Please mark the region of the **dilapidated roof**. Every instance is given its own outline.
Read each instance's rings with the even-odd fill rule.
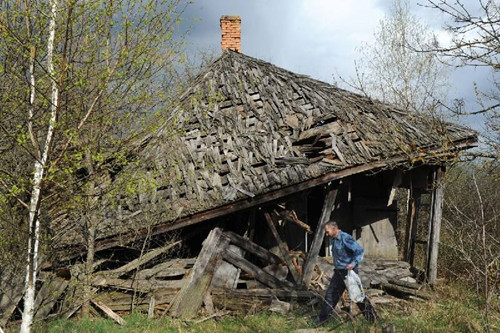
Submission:
[[[140,153],[141,171],[137,179],[148,186],[146,192],[122,196],[121,202],[99,227],[98,238],[104,239],[142,228],[145,211],[155,212],[154,229],[159,232],[192,223],[287,194],[294,185],[301,184],[296,190],[316,185],[351,174],[417,162],[427,164],[440,163],[458,150],[474,146],[478,135],[468,128],[438,120],[422,114],[412,114],[398,108],[283,69],[263,61],[231,51],[224,51],[222,55],[200,74],[181,97],[173,115],[157,133],[148,137],[145,146]]]

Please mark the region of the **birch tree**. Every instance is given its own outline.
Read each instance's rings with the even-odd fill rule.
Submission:
[[[40,152],[40,158],[35,160],[32,184],[32,189],[29,207],[29,217],[28,222],[29,232],[27,254],[28,252],[25,286],[24,307],[20,332],[25,333],[30,332],[33,320],[34,310],[36,275],[37,271],[40,228],[39,216],[42,181],[48,161],[56,124],[58,113],[58,105],[59,91],[53,61],[54,44],[58,6],[58,0],[50,0],[50,7],[48,32],[46,65],[51,84],[50,116],[46,134],[45,141]],[[31,51],[30,58],[29,72],[30,80],[30,117],[28,121],[31,124],[33,109],[35,99],[34,56],[33,51]]]

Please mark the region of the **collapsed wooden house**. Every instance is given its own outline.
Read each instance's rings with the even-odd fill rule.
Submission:
[[[171,119],[142,142],[138,157],[141,172],[136,181],[147,185],[137,193],[121,195],[100,217],[95,243],[96,261],[92,281],[95,308],[109,313],[139,309],[152,314],[167,311],[172,315],[187,318],[195,316],[203,303],[209,312],[215,307],[229,309],[279,301],[312,299],[328,282],[325,278],[331,268],[321,257],[329,254],[322,225],[332,218],[339,222],[342,229],[353,234],[364,247],[367,260],[363,267],[365,285],[390,289],[423,298],[428,297],[410,277],[416,245],[425,243],[427,257],[425,271],[427,282],[435,283],[445,165],[462,151],[478,144],[475,131],[421,114],[412,114],[398,108],[283,69],[232,50],[225,50],[221,56],[201,72],[181,97]],[[70,280],[78,280],[86,250],[83,230],[72,221],[65,224],[59,221],[57,227],[62,235],[57,241],[58,260],[42,273],[42,285],[38,292],[36,319],[53,313],[73,314],[79,304],[67,304],[77,288]],[[406,221],[397,221],[398,204],[395,195],[397,188],[408,189],[408,211]],[[11,306],[0,319],[8,321],[14,311],[16,296],[0,304]],[[425,222],[418,212],[423,198],[429,200],[430,208]],[[400,222],[406,223],[404,243],[397,244],[396,229]],[[428,224],[427,239],[417,239],[417,224]],[[223,17],[222,24],[230,23],[229,29],[238,26],[238,17]],[[142,244],[147,239],[148,247],[132,248],[131,244]],[[173,255],[165,255],[176,248],[184,248]],[[135,168],[126,177],[138,176]]]

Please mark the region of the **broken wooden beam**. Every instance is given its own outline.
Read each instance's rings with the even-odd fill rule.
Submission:
[[[285,289],[293,289],[294,284],[288,281],[284,280],[280,280],[265,271],[247,260],[238,256],[231,251],[225,251],[223,255],[224,260],[225,260],[244,271],[260,282],[272,288]]]
[[[328,187],[320,218],[317,225],[314,236],[303,270],[302,282],[306,287],[310,282],[313,271],[313,267],[320,250],[322,244],[324,239],[325,232],[324,228],[325,224],[329,221],[332,210],[333,211],[338,189],[338,183],[336,183]]]
[[[203,246],[194,266],[189,275],[186,282],[178,294],[170,309],[170,314],[175,317],[186,319],[190,319],[196,315],[212,282],[212,278],[216,270],[220,263],[223,254],[229,244],[229,238],[224,237],[220,228],[214,228],[209,234],[203,243]]]
[[[231,243],[249,252],[268,263],[280,264],[282,261],[280,258],[271,252],[257,244],[250,241],[250,240],[246,239],[235,233],[230,231],[227,231],[223,233],[229,238]]]

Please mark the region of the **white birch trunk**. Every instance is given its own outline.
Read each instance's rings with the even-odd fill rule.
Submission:
[[[24,307],[20,332],[23,333],[30,333],[32,326],[34,313],[35,289],[38,258],[39,236],[39,215],[40,195],[44,171],[49,157],[51,144],[57,118],[58,104],[58,90],[53,63],[52,61],[56,26],[56,19],[58,3],[57,0],[51,0],[51,8],[49,22],[49,36],[47,44],[47,69],[52,82],[51,111],[45,143],[39,160],[35,161],[33,181],[33,186],[29,208],[29,235],[27,253],[28,253],[25,286]],[[32,89],[30,101],[34,101],[34,89]],[[34,75],[34,68],[29,67],[31,71],[30,76]]]

